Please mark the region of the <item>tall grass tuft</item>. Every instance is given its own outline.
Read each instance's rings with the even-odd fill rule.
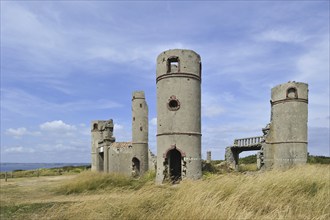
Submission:
[[[329,198],[330,180],[329,165],[307,165],[285,170],[275,170],[264,172],[233,173],[218,175],[210,175],[206,178],[195,181],[187,180],[175,185],[154,185],[151,176],[145,178],[144,183],[148,183],[136,190],[120,191],[108,191],[100,197],[96,204],[88,201],[77,204],[56,216],[58,218],[68,219],[72,218],[97,219],[330,219],[330,203]],[[96,173],[86,173],[81,175],[71,183],[71,188],[67,186],[67,192],[83,191],[87,189],[96,189],[109,186],[134,188],[130,179],[122,177]]]
[[[155,176],[154,172],[148,172],[140,178],[134,178],[130,177],[120,174],[111,174],[95,172],[86,171],[78,175],[73,179],[66,182],[62,185],[58,187],[56,191],[59,193],[64,194],[80,193],[89,191],[93,191],[106,188],[112,188],[133,189],[138,189],[140,188],[149,181],[153,180]]]

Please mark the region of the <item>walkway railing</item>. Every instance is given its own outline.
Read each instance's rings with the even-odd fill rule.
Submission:
[[[254,145],[259,144],[264,141],[264,140],[263,136],[259,136],[257,137],[253,137],[237,139],[234,140],[234,146],[236,146],[241,147]]]

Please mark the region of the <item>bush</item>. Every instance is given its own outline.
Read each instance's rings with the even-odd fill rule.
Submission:
[[[308,155],[307,163],[314,164],[330,164],[330,157],[322,156],[318,156]]]

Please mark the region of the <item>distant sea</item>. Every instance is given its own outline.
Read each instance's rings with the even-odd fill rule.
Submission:
[[[68,166],[86,166],[91,165],[88,163],[0,163],[0,172],[8,172],[16,170],[33,170],[43,168],[54,168]]]

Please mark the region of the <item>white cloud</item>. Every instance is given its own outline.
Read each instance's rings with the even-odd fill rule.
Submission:
[[[35,150],[31,148],[27,148],[20,146],[16,147],[14,147],[6,148],[4,151],[4,152],[9,153],[34,153],[35,151]]]
[[[256,40],[265,41],[271,41],[283,43],[300,43],[306,41],[308,38],[309,37],[305,35],[299,31],[295,30],[291,27],[281,27],[279,28],[274,28],[270,29],[258,34],[255,38]]]
[[[10,128],[6,130],[6,134],[8,135],[17,136],[15,137],[19,136],[22,136],[26,134],[27,133],[27,129],[23,127],[19,128],[16,129]]]
[[[124,129],[124,126],[120,124],[115,123],[114,126],[114,131],[115,129],[120,130]]]
[[[73,125],[70,125],[65,123],[61,120],[54,120],[56,121],[46,122],[40,125],[40,129],[46,131],[60,131],[64,132],[71,131],[75,131],[76,129],[77,128]]]
[[[22,136],[29,135],[40,135],[40,132],[33,132],[29,131],[24,127],[19,127],[21,128],[13,129],[15,128],[10,128],[6,130],[5,134],[11,136],[15,137],[16,138],[21,138]]]
[[[149,122],[151,124],[149,125],[156,126],[157,126],[157,117],[152,118]]]
[[[113,135],[116,139],[116,142],[125,142],[133,140],[131,138],[132,131],[131,130],[131,126],[128,125],[123,123],[115,123],[114,126],[114,130]]]

